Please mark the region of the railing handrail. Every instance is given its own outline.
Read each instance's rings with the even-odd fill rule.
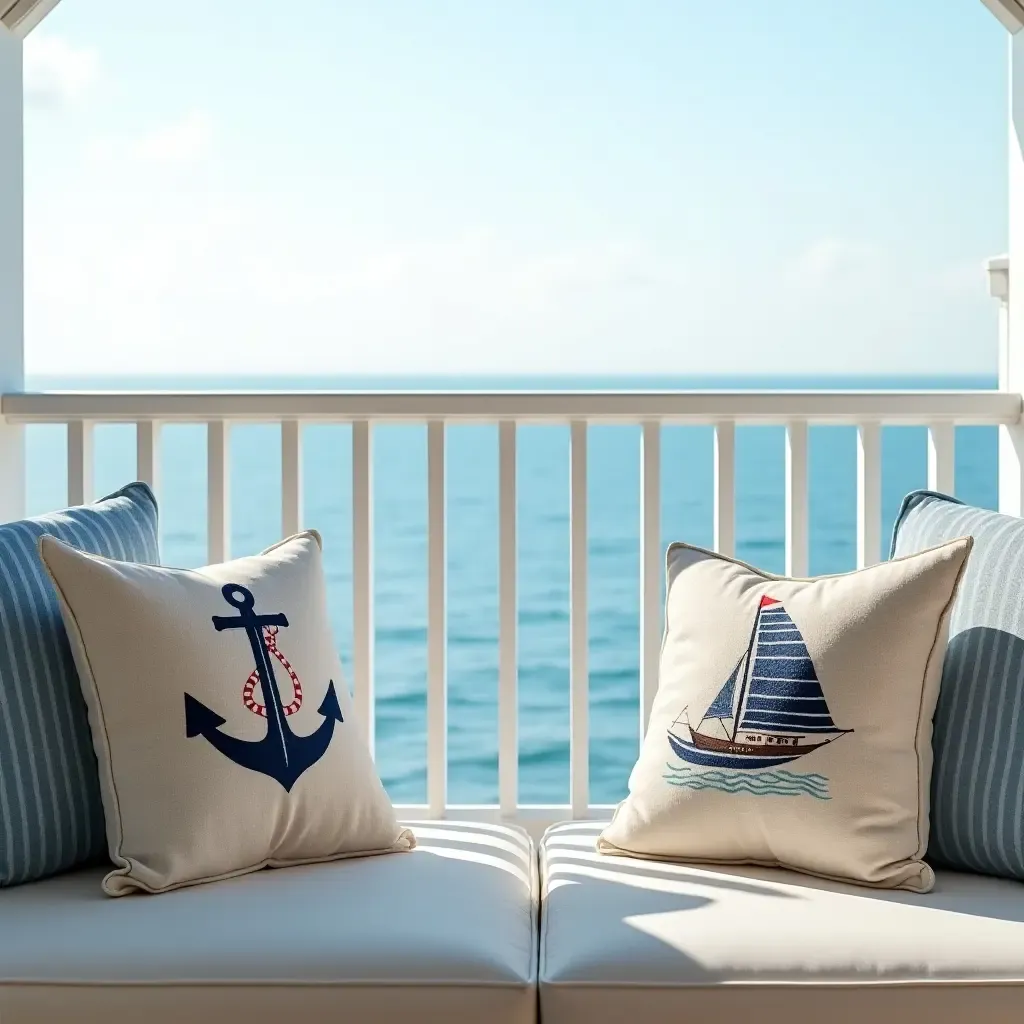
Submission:
[[[847,423],[926,424],[941,422],[1014,425],[1021,422],[1024,406],[1021,394],[991,390],[820,390],[520,391],[58,391],[6,393],[0,400],[0,414],[11,423],[89,421],[118,422],[158,421],[203,422],[214,419],[278,422],[284,420],[357,421],[426,421],[433,420],[549,422],[616,422],[713,423],[724,419],[737,423]]]

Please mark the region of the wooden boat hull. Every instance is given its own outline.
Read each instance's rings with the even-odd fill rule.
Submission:
[[[700,749],[717,753],[742,756],[776,756],[783,755],[791,759],[807,754],[830,741],[828,740],[773,748],[766,744],[749,744],[705,735],[691,728],[689,730],[691,740],[694,746]]]
[[[792,748],[788,753],[754,754],[739,754],[702,748],[670,731],[668,737],[670,746],[676,755],[689,763],[702,767],[726,768],[745,770],[755,770],[771,768],[787,763],[798,758],[802,755],[795,752],[797,748]]]

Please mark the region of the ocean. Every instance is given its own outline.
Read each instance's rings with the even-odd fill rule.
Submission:
[[[374,428],[376,746],[378,766],[390,796],[398,803],[426,803],[426,429],[410,424]],[[518,443],[520,803],[569,802],[569,507],[568,426],[522,426]],[[496,426],[455,425],[447,431],[449,768],[449,800],[454,803],[497,803],[498,474]],[[591,801],[610,804],[622,798],[638,748],[639,610],[639,427],[592,426],[588,436],[588,506]],[[478,378],[158,379],[36,377],[28,389],[437,389],[891,388],[992,388],[994,378]],[[304,523],[323,535],[332,624],[343,663],[349,667],[352,629],[350,428],[312,423],[303,432]],[[856,563],[856,433],[852,427],[810,428],[810,567],[813,574],[849,571]],[[784,571],[784,429],[743,426],[736,435],[737,556],[774,573]],[[204,426],[172,423],[163,428],[161,456],[161,539],[164,564],[192,567],[204,564],[206,548],[206,454]],[[280,538],[280,438],[275,425],[233,426],[231,437],[231,543],[234,556],[256,552]],[[712,545],[712,428],[665,427],[662,442],[662,545],[678,540]],[[926,485],[926,430],[915,426],[883,429],[883,546],[905,493]],[[30,426],[28,430],[28,507],[32,514],[63,506],[66,498],[66,435],[60,426]],[[997,429],[961,426],[956,432],[956,495],[971,503],[994,509],[997,499]],[[108,493],[134,478],[135,427],[109,424],[95,428],[96,494]]]

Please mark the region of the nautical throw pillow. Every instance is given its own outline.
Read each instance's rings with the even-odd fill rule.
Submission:
[[[929,891],[934,873],[922,859],[927,848],[931,724],[947,636],[949,611],[973,541],[963,538],[926,552],[843,575],[804,580],[775,577],[738,561],[680,543],[669,547],[665,630],[658,690],[641,753],[630,779],[629,794],[598,841],[604,854],[786,867],[819,876],[879,887]]]
[[[159,892],[272,867],[411,849],[413,834],[399,827],[352,712],[329,626],[319,535],[304,532],[257,555],[189,572],[88,556],[46,536],[40,542],[41,555],[56,587],[82,684],[99,768],[109,853],[114,866],[102,885],[111,896],[138,890]]]
[[[157,502],[146,483],[133,483],[94,503],[0,526],[0,887],[36,880],[103,856],[106,850],[103,810],[85,706],[54,589],[38,557],[37,539],[47,533],[81,549],[112,557],[159,563]]]
[[[969,533],[976,542],[952,614],[934,726],[935,767],[932,779],[930,860],[955,869],[1024,880],[1024,520],[965,505],[953,498],[921,490],[906,497],[894,529],[893,555],[902,556]]]

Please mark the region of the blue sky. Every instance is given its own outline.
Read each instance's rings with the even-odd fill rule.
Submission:
[[[977,0],[946,0],[931,22],[921,20],[918,0],[711,2],[707,0],[523,0],[513,3],[393,0],[305,0],[300,18],[265,0],[216,0],[196,19],[172,20],[166,6],[129,0],[64,0],[26,44],[26,209],[28,370],[32,373],[355,373],[486,372],[687,373],[994,372],[997,310],[985,292],[982,263],[1006,246],[1006,33]]]

